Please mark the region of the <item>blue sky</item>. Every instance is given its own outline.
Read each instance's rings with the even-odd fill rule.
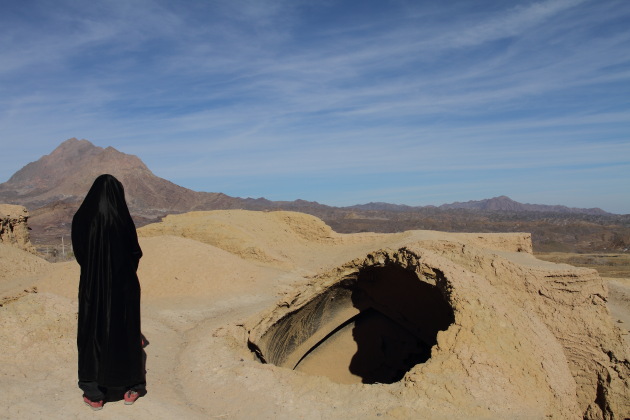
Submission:
[[[6,1],[0,4],[0,182],[71,137],[84,138],[101,147],[111,146],[141,158],[155,174],[190,189],[277,200],[306,199],[337,206],[379,201],[412,205],[440,204],[506,195],[520,202],[602,208],[615,213],[630,213],[630,0],[512,2],[508,1],[327,1],[208,0]]]

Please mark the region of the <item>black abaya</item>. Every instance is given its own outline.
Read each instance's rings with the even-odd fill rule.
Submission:
[[[123,185],[111,175],[101,175],[95,181],[79,209],[74,216],[72,224],[72,243],[76,259],[81,268],[78,300],[79,304],[77,341],[78,351],[78,374],[80,382],[95,382],[101,387],[132,387],[144,384],[145,378],[140,321],[140,287],[136,272],[142,253],[138,241],[136,230],[125,201]]]

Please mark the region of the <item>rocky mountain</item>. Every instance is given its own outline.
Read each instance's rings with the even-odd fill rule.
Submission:
[[[117,177],[124,185],[129,207],[134,213],[149,217],[170,212],[182,212],[215,206],[229,207],[237,204],[238,200],[221,193],[201,193],[190,190],[154,175],[138,157],[120,152],[112,147],[100,148],[87,141],[73,138],[64,142],[51,153],[27,165],[16,173],[6,182],[0,185],[0,202],[23,205],[33,209],[49,205],[60,201],[71,204],[80,203],[94,180],[100,174],[109,173]]]
[[[459,202],[448,204],[444,204],[438,207],[444,209],[463,209],[487,211],[525,212],[544,212],[563,213],[586,214],[599,215],[610,214],[599,208],[592,208],[588,209],[578,208],[570,208],[566,206],[558,205],[549,205],[527,204],[520,203],[513,200],[506,196],[493,197],[494,198],[477,201]]]
[[[319,217],[337,231],[345,233],[368,231],[379,232],[393,232],[416,229],[469,232],[532,232],[535,247],[550,250],[580,250],[586,252],[594,250],[625,249],[630,245],[630,215],[622,216],[609,214],[600,209],[575,209],[562,206],[523,204],[504,196],[478,201],[418,207],[385,203],[370,203],[346,207],[333,207],[310,201],[271,201],[264,198],[238,198],[215,192],[198,192],[180,186],[154,175],[138,157],[123,153],[111,147],[100,148],[85,140],[73,138],[64,142],[51,153],[27,165],[13,175],[7,182],[0,184],[0,203],[22,205],[29,209],[31,216],[32,237],[35,244],[47,244],[60,242],[62,237],[69,235],[71,218],[94,180],[100,174],[109,173],[117,177],[124,185],[128,204],[138,227],[158,220],[164,215],[199,210],[236,209],[259,210],[293,210]]]

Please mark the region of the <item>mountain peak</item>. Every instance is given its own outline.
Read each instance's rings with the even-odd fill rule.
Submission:
[[[75,137],[66,140],[61,143],[60,144],[55,150],[60,149],[72,147],[74,147],[77,145],[88,145],[94,147],[96,147],[89,141],[85,139],[80,140]]]
[[[584,209],[570,208],[566,206],[556,205],[524,204],[513,200],[505,195],[477,201],[472,200],[467,202],[456,202],[439,206],[442,209],[462,209],[486,211],[507,212],[541,212],[564,213],[598,214],[600,215],[608,213],[603,210],[598,208]]]
[[[222,206],[229,207],[235,206],[231,197],[210,193],[197,193],[155,176],[137,156],[124,153],[110,146],[105,148],[99,147],[84,139],[70,138],[62,143],[49,154],[34,162],[29,163],[13,175],[7,182],[0,184],[0,202],[17,203],[31,207],[38,207],[57,201],[78,202],[85,196],[96,177],[107,172],[119,179],[125,187],[126,199],[130,207],[145,214],[163,214],[167,212],[178,212],[211,205],[219,200]]]
[[[83,196],[95,178],[102,173],[109,173],[123,180],[131,173],[151,173],[145,165],[138,157],[120,152],[112,147],[103,148],[96,146],[89,141],[84,139],[70,138],[62,143],[49,154],[42,157],[38,160],[30,163],[15,173],[3,186],[7,189],[13,190],[18,197],[38,199],[44,202],[54,197],[60,197]]]

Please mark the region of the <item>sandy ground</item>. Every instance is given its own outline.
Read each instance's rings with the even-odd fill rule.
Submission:
[[[244,212],[224,212],[208,222],[215,228],[198,238],[192,233],[176,236],[174,230],[166,231],[155,228],[141,233],[141,246],[144,252],[139,271],[142,288],[143,332],[149,343],[146,348],[147,394],[130,407],[120,401],[107,402],[103,410],[94,413],[84,405],[76,381],[76,320],[79,267],[75,262],[51,264],[27,253],[0,244],[0,406],[0,419],[46,418],[161,419],[261,419],[409,418],[403,406],[385,413],[379,411],[380,402],[360,396],[366,388],[380,385],[337,385],[328,380],[259,363],[241,343],[226,343],[225,337],[247,319],[274,305],[296,286],[306,284],[317,271],[332,268],[379,248],[392,247],[409,238],[410,233],[385,235],[370,234],[338,235],[309,219],[280,220],[276,214],[260,221],[254,231],[247,230]],[[609,308],[618,326],[627,332],[630,325],[630,279],[609,279]],[[289,391],[274,389],[273,383],[287,383],[289,376],[294,384],[296,375],[301,385]],[[395,399],[384,387],[378,398]],[[227,238],[239,237],[238,246]]]

